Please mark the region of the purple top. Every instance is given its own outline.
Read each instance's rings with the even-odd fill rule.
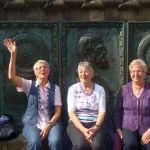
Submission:
[[[150,85],[149,83],[145,83],[144,89],[140,96],[140,97],[137,98],[137,97],[133,95],[131,84],[133,82],[129,82],[128,84],[122,86],[118,93],[117,98],[116,106],[115,119],[116,129],[120,128],[120,129],[124,128],[128,129],[132,131],[138,130],[140,134],[143,134],[149,127],[150,129]]]

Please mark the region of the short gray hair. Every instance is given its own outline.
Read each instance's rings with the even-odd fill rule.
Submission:
[[[148,69],[146,64],[144,60],[140,59],[134,59],[134,61],[133,59],[129,65],[129,71],[131,71],[132,67],[135,65],[137,65],[143,68],[143,70],[146,74],[148,71]]]
[[[94,70],[90,62],[86,61],[81,61],[83,62],[79,62],[77,71],[79,71],[80,67],[83,67],[89,70],[93,75],[94,77]]]
[[[38,60],[38,62],[37,60],[33,66],[33,68],[34,72],[37,68],[37,65],[40,63],[45,64],[50,71],[50,67],[47,61],[45,60]]]

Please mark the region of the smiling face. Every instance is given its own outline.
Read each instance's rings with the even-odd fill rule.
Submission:
[[[48,66],[47,62],[41,61],[37,61],[39,62],[35,63],[34,68],[34,73],[36,77],[36,79],[45,80],[47,80],[50,72],[49,64]]]
[[[132,80],[134,83],[138,83],[139,84],[144,82],[146,75],[144,68],[140,65],[136,64],[134,64],[130,70],[130,76]]]
[[[78,74],[80,81],[80,82],[84,83],[88,83],[92,81],[91,80],[93,77],[93,75],[91,71],[89,71],[91,70],[85,67],[79,67],[78,70]]]
[[[147,66],[145,62],[143,61],[145,60],[139,59],[136,59],[132,60],[132,61],[129,66],[130,76],[133,82],[137,84],[141,84],[144,83],[147,72]]]
[[[94,71],[90,63],[85,61],[84,62],[80,62],[78,66],[78,71],[77,69],[78,73],[79,79],[81,83],[85,84],[86,83],[90,83],[94,75]]]

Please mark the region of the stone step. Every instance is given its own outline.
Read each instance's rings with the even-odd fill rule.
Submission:
[[[5,141],[0,141],[0,150],[26,150],[27,145],[27,141],[26,140],[23,136],[24,135],[20,134],[19,135],[18,137],[11,140]],[[69,141],[68,142],[67,137],[64,136],[64,137],[66,140],[65,144],[64,142],[63,145],[63,150],[71,150],[72,148]],[[46,141],[45,139],[42,143],[43,150],[49,150],[48,145],[47,139]]]
[[[20,134],[17,138],[11,140],[5,141],[0,141],[0,149],[5,150],[26,150],[26,145],[27,143],[24,137]]]

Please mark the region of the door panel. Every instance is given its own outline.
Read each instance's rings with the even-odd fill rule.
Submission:
[[[65,123],[67,123],[67,102],[66,100],[68,87],[74,83],[78,82],[78,77],[76,72],[78,63],[83,60],[87,60],[91,62],[93,66],[95,71],[94,82],[104,86],[107,96],[107,108],[110,116],[108,120],[112,119],[113,110],[116,92],[120,86],[124,83],[124,74],[125,43],[125,28],[126,24],[123,22],[64,22],[57,24],[58,23],[38,22],[0,22],[0,40],[2,44],[4,38],[9,37],[16,41],[18,47],[17,60],[17,74],[26,78],[30,79],[34,79],[34,75],[32,69],[34,62],[38,59],[46,59],[50,63],[51,67],[51,78],[54,82],[59,84],[61,88],[63,108],[62,113],[63,118]],[[7,72],[9,60],[9,54],[1,43],[0,53],[0,57],[3,59],[0,59],[0,90],[2,91],[0,94],[0,113],[5,113],[12,114],[15,118],[18,123],[18,127],[22,125],[20,120],[26,108],[26,96],[22,93],[18,93],[15,88],[12,84],[7,78]]]
[[[128,25],[128,61],[126,62],[128,62],[127,66],[133,58],[140,58],[144,59],[148,67],[147,81],[150,81],[150,22],[129,22]],[[129,80],[131,79],[129,78],[128,78]]]
[[[148,66],[147,82],[148,81],[150,81],[150,22],[129,22],[128,25],[128,56],[127,66],[133,58],[140,58],[144,59]],[[127,79],[130,80],[130,78]]]
[[[78,63],[83,60],[87,60],[91,62],[94,68],[95,72],[94,81],[104,87],[106,91],[107,97],[108,111],[114,104],[114,97],[118,88],[124,81],[124,71],[123,67],[124,63],[124,23],[122,22],[83,22],[66,22],[61,24],[60,28],[61,32],[60,38],[61,42],[60,50],[61,70],[61,76],[62,80],[61,84],[63,96],[64,101],[63,102],[64,106],[68,106],[66,104],[67,90],[69,86],[79,81],[76,72]]]
[[[17,55],[16,70],[18,75],[28,79],[34,79],[33,69],[32,68],[34,63],[39,59],[44,59],[48,61],[51,66],[52,70],[51,73],[52,71],[51,77],[53,81],[57,83],[58,81],[58,72],[59,74],[58,67],[58,37],[57,39],[58,33],[58,26],[56,23],[52,23],[42,22],[44,23],[36,22],[18,22],[12,23],[14,22],[9,22],[5,23],[1,22],[0,25],[0,42],[3,43],[4,38],[8,37],[16,41],[17,47]],[[27,101],[26,96],[22,93],[17,93],[16,89],[8,79],[7,76],[7,72],[9,61],[9,56],[10,58],[9,52],[5,49],[3,45],[1,44],[1,48],[0,54],[2,59],[0,61],[0,66],[2,66],[0,70],[1,71],[0,78],[0,88],[2,92],[0,96],[1,97],[0,104],[0,113],[3,113],[12,114],[18,123],[18,126],[22,125],[21,124],[21,118],[25,110]]]

